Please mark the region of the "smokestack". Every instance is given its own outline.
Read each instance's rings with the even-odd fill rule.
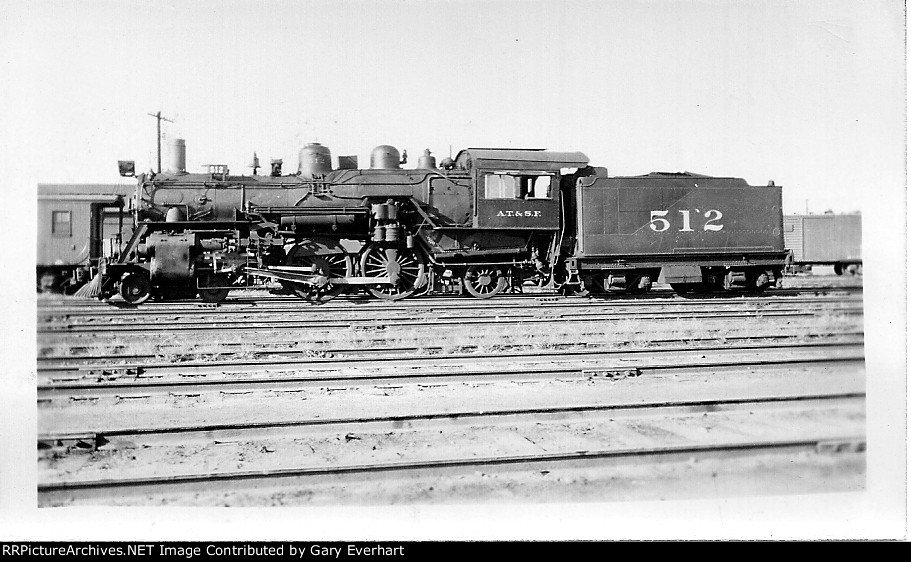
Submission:
[[[168,144],[168,172],[176,174],[186,173],[186,148],[184,139],[172,139]]]

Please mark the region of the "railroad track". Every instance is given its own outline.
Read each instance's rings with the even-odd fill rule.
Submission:
[[[209,360],[228,360],[241,356],[259,360],[283,357],[310,357],[314,355],[311,345],[321,345],[321,353],[326,357],[338,357],[377,356],[399,354],[421,355],[426,354],[439,355],[451,350],[447,345],[426,345],[417,341],[411,346],[402,345],[404,337],[396,336],[396,344],[390,345],[388,337],[368,338],[362,339],[357,347],[331,347],[340,345],[338,341],[313,339],[302,346],[300,340],[275,340],[271,338],[254,349],[250,347],[256,343],[250,340],[217,343],[214,349],[201,348],[185,341],[180,350],[159,350],[153,353],[93,353],[97,340],[90,346],[68,345],[65,354],[50,354],[37,357],[37,364],[40,370],[64,368],[70,366],[109,363],[150,363],[168,353],[171,362],[182,362],[203,355]],[[723,342],[758,343],[771,343],[807,339],[796,334],[783,334],[779,333],[744,336],[726,336]],[[682,339],[648,339],[650,346],[675,344],[686,345],[718,343],[719,337],[694,337]],[[864,332],[847,330],[836,334],[820,335],[813,338],[818,342],[830,340],[848,343],[862,340]],[[548,350],[571,350],[581,348],[615,349],[607,345],[577,342],[548,345]],[[535,344],[502,344],[503,351],[532,351],[541,348]],[[463,353],[484,353],[484,347],[476,345],[459,345],[457,351]],[[636,332],[637,336],[646,337],[649,332]]]
[[[602,479],[628,478],[643,463],[662,465],[682,462],[685,466],[740,457],[759,458],[764,471],[771,460],[792,473],[802,470],[794,455],[804,455],[807,466],[822,463],[829,476],[840,468],[851,476],[864,461],[864,394],[858,393],[818,395],[805,394],[725,400],[693,400],[486,412],[466,411],[443,414],[314,420],[282,425],[242,424],[219,428],[150,428],[146,431],[96,433],[82,437],[109,453],[108,462],[115,462],[117,454],[160,456],[162,448],[198,443],[192,454],[204,455],[215,446],[232,446],[240,451],[259,446],[260,455],[236,469],[196,472],[192,469],[155,466],[152,473],[141,463],[135,463],[118,478],[99,478],[99,471],[88,470],[76,478],[65,476],[59,467],[39,473],[39,505],[67,505],[76,503],[148,501],[149,496],[175,504],[213,494],[218,498],[240,491],[265,491],[273,497],[278,489],[292,494],[330,484],[345,487],[383,479],[407,479],[413,484],[428,480],[439,486],[446,479],[485,472],[526,474],[585,469],[597,471]],[[450,445],[436,449],[423,447],[424,442],[437,443],[439,434],[448,435]],[[46,435],[41,438],[59,448],[71,435]],[[482,444],[470,438],[481,430],[488,436]],[[407,448],[398,446],[402,440],[412,440]],[[806,418],[821,420],[807,427]],[[270,455],[278,450],[288,454]]]
[[[124,398],[157,394],[189,394],[203,392],[250,392],[256,390],[291,391],[303,388],[354,384],[432,383],[492,380],[529,380],[559,376],[615,378],[654,372],[674,373],[755,368],[791,369],[801,365],[828,367],[851,363],[862,365],[864,360],[862,340],[836,342],[788,344],[744,344],[725,347],[710,346],[651,348],[632,350],[589,349],[566,351],[503,352],[494,354],[460,354],[441,356],[371,356],[340,359],[313,358],[298,360],[191,363],[176,365],[169,363],[125,366],[64,366],[39,370],[38,401],[96,399],[104,396]]]
[[[864,489],[865,416],[863,335],[856,325],[863,305],[854,292],[839,290],[824,297],[731,297],[694,300],[659,293],[647,299],[610,300],[515,295],[489,301],[432,297],[391,303],[358,298],[311,307],[294,298],[227,303],[209,308],[195,303],[150,303],[129,311],[98,302],[72,307],[39,306],[39,328],[61,320],[76,326],[114,319],[135,331],[39,330],[39,344],[59,340],[72,353],[102,343],[159,342],[158,353],[175,342],[177,354],[122,356],[115,353],[38,359],[39,505],[117,504],[270,505],[285,503],[381,503],[467,500],[516,494],[521,499],[662,499],[686,492],[702,497],[736,487],[735,493],[784,493]],[[244,334],[241,341],[219,335],[205,360],[180,362],[195,352],[191,343],[224,332]],[[552,348],[525,347],[508,338],[523,324]],[[484,345],[450,345],[447,338],[460,332],[492,336]],[[248,350],[250,342],[277,344],[277,336],[296,349]],[[725,338],[669,339],[688,332],[690,324],[702,336],[711,336],[719,326]],[[566,350],[556,334],[563,327],[580,337]],[[299,314],[300,337],[290,324],[268,323]],[[633,330],[641,330],[643,348],[624,349],[634,344]],[[218,322],[238,322],[223,329],[204,328]],[[195,322],[195,329],[172,329],[183,322]],[[261,323],[240,323],[244,314]],[[230,357],[238,349],[248,357]]]
[[[821,313],[836,313],[848,315],[863,315],[863,306],[813,310],[808,308],[743,310],[732,310],[628,312],[600,311],[572,313],[568,312],[547,314],[531,312],[517,313],[498,312],[487,316],[451,316],[426,314],[422,317],[382,314],[371,317],[340,318],[336,317],[299,319],[277,314],[274,318],[257,315],[238,319],[180,320],[167,322],[160,319],[156,321],[139,318],[119,323],[48,323],[37,326],[39,336],[61,333],[70,334],[92,333],[145,334],[160,332],[191,331],[230,331],[240,329],[256,330],[337,328],[348,328],[354,325],[421,327],[456,325],[488,326],[533,323],[612,321],[665,321],[702,318],[706,319],[781,318],[813,317]]]
[[[109,303],[86,300],[38,300],[38,314],[87,315],[107,316],[172,314],[176,311],[189,311],[199,314],[217,314],[232,310],[267,311],[296,311],[312,313],[336,310],[363,310],[402,311],[411,309],[454,310],[482,310],[502,308],[526,308],[530,306],[556,308],[583,307],[632,307],[646,305],[684,307],[712,306],[719,303],[734,304],[761,304],[779,302],[797,304],[826,301],[838,302],[850,300],[862,301],[860,292],[840,291],[830,293],[806,292],[793,292],[784,294],[739,296],[722,295],[705,298],[689,298],[671,294],[624,296],[605,298],[571,296],[509,295],[487,300],[451,297],[423,297],[391,302],[357,297],[341,297],[319,305],[307,303],[298,298],[272,296],[262,299],[232,298],[218,304],[208,304],[197,301],[148,302],[139,307],[131,306],[124,303]]]

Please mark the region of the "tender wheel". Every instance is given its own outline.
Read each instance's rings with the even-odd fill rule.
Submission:
[[[200,278],[199,283],[198,295],[202,301],[209,303],[218,303],[225,300],[229,292],[229,288],[222,288],[230,285],[229,279],[225,276],[221,274],[211,274]]]
[[[463,277],[465,288],[473,297],[483,299],[490,298],[502,292],[505,288],[507,284],[507,280],[501,269],[495,266],[469,266]]]
[[[643,278],[642,276],[636,276],[629,282],[625,291],[626,294],[635,295],[642,295],[648,293],[651,288],[650,283],[645,286],[639,286]]]
[[[393,285],[384,284],[367,287],[368,292],[378,298],[390,300],[398,300],[412,295],[425,281],[425,261],[422,253],[418,250],[399,248],[385,248],[373,243],[363,254],[361,260],[361,269],[364,277],[392,277]]]
[[[604,294],[605,292],[603,285],[603,280],[598,277],[591,275],[581,275],[582,285],[582,289],[578,292],[586,296],[597,294]]]
[[[314,255],[311,250],[302,244],[298,244],[289,251],[285,263],[290,266],[303,267],[310,266],[314,267],[315,272],[330,279],[330,283],[323,287],[317,287],[303,283],[288,283],[289,287],[294,294],[310,302],[317,303],[327,302],[345,291],[346,285],[332,285],[331,278],[349,277],[353,275],[353,263],[341,245],[334,244],[338,253]]]
[[[703,291],[704,287],[702,283],[671,283],[670,285],[673,290],[678,294],[688,294]]]
[[[750,294],[762,294],[766,289],[774,284],[774,278],[770,278],[766,272],[757,272],[748,275],[747,282],[747,289]]]
[[[119,293],[126,302],[137,305],[145,302],[151,297],[151,285],[148,277],[139,273],[130,273],[122,277],[120,281]]]

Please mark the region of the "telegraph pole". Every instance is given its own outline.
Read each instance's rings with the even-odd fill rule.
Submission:
[[[164,120],[173,123],[173,121],[161,116],[161,112],[159,110],[156,114],[148,113],[148,115],[156,118],[157,122],[157,172],[161,173],[162,169],[161,164],[161,121]]]

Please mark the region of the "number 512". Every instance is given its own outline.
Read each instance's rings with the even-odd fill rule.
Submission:
[[[650,226],[651,230],[658,232],[663,232],[668,230],[671,225],[669,221],[663,217],[667,216],[669,211],[651,211]],[[721,220],[723,215],[720,211],[712,209],[705,212],[703,216],[707,219],[703,226],[703,231],[719,231],[723,229],[723,224],[714,224]],[[692,232],[695,230],[691,226],[690,210],[678,210],[681,215],[682,227],[678,230],[681,232]],[[694,209],[698,215],[700,209]]]

